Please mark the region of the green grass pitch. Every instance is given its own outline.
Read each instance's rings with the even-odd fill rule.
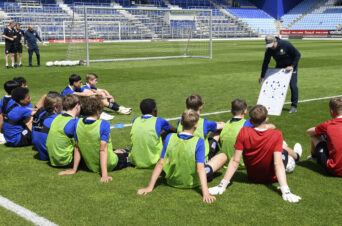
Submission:
[[[58,176],[59,169],[50,167],[46,162],[37,159],[37,152],[30,147],[22,148],[10,148],[0,145],[0,195],[60,225],[240,225],[341,225],[342,182],[340,178],[328,176],[315,162],[306,160],[309,150],[309,139],[305,133],[306,129],[329,119],[328,100],[299,103],[298,113],[291,115],[287,113],[290,105],[285,105],[281,117],[270,117],[270,122],[274,123],[282,132],[285,140],[292,147],[297,141],[303,145],[303,156],[294,173],[287,176],[288,183],[293,193],[303,197],[298,204],[290,204],[283,201],[276,184],[267,186],[248,183],[246,172],[240,169],[233,178],[233,185],[212,204],[203,204],[200,189],[187,190],[171,188],[161,178],[153,192],[145,196],[137,196],[137,190],[148,185],[152,170],[139,170],[130,168],[108,174],[113,177],[113,181],[106,184],[100,183],[100,175],[81,169],[76,175]],[[27,68],[27,51],[24,52],[24,68],[6,70],[3,56],[0,61],[1,84],[16,76],[23,76],[27,79],[33,103],[50,90],[60,91],[67,86],[69,74],[76,73],[84,77],[89,71],[99,74],[99,87],[106,89],[112,93],[119,104],[134,108],[131,116],[116,115],[110,124],[129,123],[140,114],[139,103],[143,98],[154,98],[157,102],[159,116],[165,118],[180,116],[185,107],[185,99],[189,94],[198,93],[207,101],[201,113],[229,110],[231,101],[236,98],[244,98],[250,106],[256,103],[260,88],[258,83],[265,47],[263,41],[213,41],[213,59],[180,59],[132,62],[94,63],[89,66],[65,67],[45,67],[45,62],[63,59],[66,54],[66,45],[51,45],[41,48],[42,67]],[[301,100],[342,94],[341,85],[341,64],[342,54],[340,41],[321,41],[293,40],[292,43],[298,48],[302,55],[299,65],[298,76],[299,98]],[[126,148],[130,146],[129,134],[130,128],[111,130],[114,146],[118,148]],[[0,225],[25,225],[29,223],[11,212],[0,207]],[[208,116],[208,120],[225,121],[232,116],[228,113]],[[108,54],[115,51],[115,45],[103,44],[103,48],[95,54]],[[210,186],[217,185],[225,172],[221,170]],[[131,47],[126,54],[134,54],[134,43],[130,43]],[[4,52],[4,46],[0,46],[0,52]],[[0,97],[5,94],[1,88]]]

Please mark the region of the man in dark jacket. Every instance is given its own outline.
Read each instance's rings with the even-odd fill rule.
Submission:
[[[35,31],[33,25],[29,25],[27,32],[26,30],[24,36],[24,40],[25,46],[28,51],[29,57],[29,66],[32,67],[32,56],[34,51],[37,57],[37,64],[39,68],[40,66],[40,59],[39,48],[37,42],[37,38],[41,43],[42,41],[37,31]],[[45,45],[44,42],[43,45]]]
[[[271,57],[276,61],[276,68],[284,68],[288,71],[292,70],[292,76],[290,82],[291,96],[291,100],[292,104],[289,113],[293,113],[297,112],[298,95],[297,78],[297,74],[298,62],[301,56],[298,50],[289,42],[281,39],[272,35],[267,35],[265,39],[266,41],[266,49],[262,69],[261,75],[258,82],[263,83],[264,79]]]

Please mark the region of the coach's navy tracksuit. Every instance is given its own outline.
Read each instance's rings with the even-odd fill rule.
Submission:
[[[270,61],[271,57],[273,57],[276,62],[276,68],[286,68],[287,66],[291,66],[293,67],[293,71],[292,76],[290,81],[291,97],[291,102],[292,102],[291,106],[297,107],[298,99],[297,75],[298,66],[298,62],[301,56],[299,52],[290,42],[282,40],[278,38],[277,37],[278,43],[277,47],[274,50],[270,48],[267,48],[264,59],[262,67],[261,77],[264,78],[266,72],[268,68],[268,65]]]
[[[24,34],[24,40],[25,46],[27,43],[29,50],[28,48],[29,60],[29,65],[32,66],[32,58],[33,52],[35,52],[37,57],[37,61],[38,67],[40,64],[40,57],[38,45],[36,40],[42,41],[37,31],[33,30],[34,31],[26,30]]]

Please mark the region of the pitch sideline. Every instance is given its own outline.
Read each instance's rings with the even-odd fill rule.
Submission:
[[[19,205],[0,195],[0,206],[10,211],[31,222],[35,225],[42,226],[58,226],[58,225],[46,219],[27,209]]]
[[[316,98],[307,99],[303,100],[299,100],[298,103],[310,102],[314,101],[321,100],[329,99],[337,97],[342,97],[342,95],[338,95],[334,96],[331,96]],[[224,111],[220,111],[208,113],[204,113],[200,115],[202,116],[215,115],[219,114],[228,113],[230,112],[230,110],[226,110]],[[176,117],[172,118],[168,118],[165,120],[169,121],[173,121],[178,120],[181,118],[179,117]],[[132,123],[128,124],[125,124],[122,126],[127,127],[131,127],[132,125]],[[286,102],[283,104],[291,104],[291,102]],[[111,129],[117,129],[113,126],[111,126]]]

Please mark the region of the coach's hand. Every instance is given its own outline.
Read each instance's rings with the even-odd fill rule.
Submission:
[[[110,181],[112,181],[112,177],[106,176],[105,177],[101,177],[100,182],[102,182],[106,183]]]
[[[288,66],[284,69],[288,72],[294,69],[293,68],[292,66]]]
[[[258,81],[259,81],[260,84],[264,82],[264,78],[260,77]]]
[[[29,49],[28,45],[25,45],[25,47],[28,51]]]

